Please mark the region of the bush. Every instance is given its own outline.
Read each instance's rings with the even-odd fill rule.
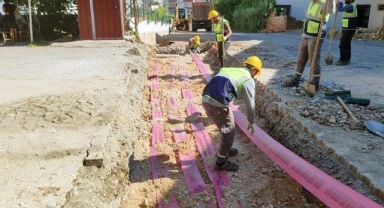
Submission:
[[[220,13],[224,14],[226,19],[230,22],[231,28],[239,32],[257,32],[265,28],[266,21],[270,14],[274,11],[274,7],[277,1],[273,0],[243,0],[239,3],[235,3],[240,1],[230,0],[220,0],[215,6]],[[221,8],[225,5],[221,5],[226,2],[235,5],[234,13],[230,7]],[[222,8],[223,10],[219,10]],[[227,12],[229,13],[222,13]]]

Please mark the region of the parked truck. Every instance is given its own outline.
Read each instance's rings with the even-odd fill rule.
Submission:
[[[192,31],[196,31],[199,29],[206,29],[206,31],[212,31],[212,25],[210,21],[209,19],[208,21],[208,14],[212,9],[212,2],[193,2],[192,5]],[[211,0],[207,0],[209,1]]]

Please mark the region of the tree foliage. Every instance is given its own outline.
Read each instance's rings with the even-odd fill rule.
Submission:
[[[256,32],[261,30],[265,28],[265,24],[268,17],[273,11],[276,4],[276,0],[217,0],[214,5],[221,15],[222,13],[225,17],[230,23],[232,28],[237,31],[242,32]]]
[[[77,36],[79,32],[77,16],[77,14],[73,14],[70,9],[76,2],[76,0],[31,0],[32,7],[36,9],[36,15],[38,20],[40,24],[40,32],[43,37],[47,39],[54,39],[63,36],[71,35],[72,36]],[[28,6],[28,0],[11,0],[9,1],[17,6]]]

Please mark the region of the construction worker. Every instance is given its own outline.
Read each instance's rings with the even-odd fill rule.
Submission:
[[[189,40],[189,46],[188,44],[189,52],[190,54],[195,53],[193,54],[200,53],[200,38],[199,36],[195,36]]]
[[[300,79],[302,75],[308,60],[311,64],[315,49],[318,33],[321,32],[321,38],[318,50],[315,64],[315,68],[313,74],[313,79],[309,81],[314,85],[316,90],[320,89],[319,88],[321,70],[320,61],[321,46],[324,38],[326,34],[326,23],[329,18],[329,14],[332,13],[333,3],[330,1],[326,12],[324,11],[325,7],[326,0],[311,0],[307,10],[306,19],[303,28],[302,39],[299,46],[297,62],[297,66],[296,73],[293,78],[284,81],[283,86],[286,87],[298,87]],[[319,25],[323,17],[325,17],[324,24],[322,30],[320,31]]]
[[[212,27],[215,34],[215,39],[217,44],[219,56],[220,67],[224,67],[224,60],[223,56],[225,52],[225,55],[230,45],[230,38],[232,34],[232,31],[229,25],[229,22],[223,18],[219,16],[219,13],[215,10],[211,10],[208,15],[208,19],[212,22]],[[223,30],[222,26],[224,22],[224,37],[223,34]],[[223,40],[224,42],[224,51],[223,48]]]
[[[345,0],[345,5],[344,7],[342,2],[338,2],[338,12],[344,12],[344,14],[342,22],[342,37],[341,37],[339,46],[340,50],[340,58],[336,64],[338,66],[346,65],[350,63],[351,55],[351,42],[357,27],[357,19],[358,15],[357,11],[357,7],[354,0]]]
[[[229,107],[230,102],[234,100],[243,98],[245,103],[247,113],[248,125],[248,129],[251,129],[251,135],[255,132],[253,126],[254,122],[255,102],[255,82],[253,76],[261,74],[262,66],[261,60],[255,56],[250,56],[244,63],[244,68],[221,68],[218,74],[215,75],[203,90],[202,97],[202,105],[206,113],[213,121],[220,131],[222,136],[219,149],[216,154],[215,170],[237,171],[240,167],[237,163],[228,161],[228,157],[237,155],[238,150],[232,147],[235,136],[235,126],[233,113]]]

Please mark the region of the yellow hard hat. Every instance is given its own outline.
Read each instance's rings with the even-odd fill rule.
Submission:
[[[208,15],[208,18],[209,20],[220,15],[219,14],[216,10],[211,10]]]
[[[255,75],[261,75],[262,65],[262,61],[256,56],[252,56],[248,57],[246,61],[245,60],[244,65],[248,65],[252,66],[258,70],[257,74]]]
[[[200,43],[200,37],[198,36],[194,36],[194,38],[193,38],[196,43]]]

